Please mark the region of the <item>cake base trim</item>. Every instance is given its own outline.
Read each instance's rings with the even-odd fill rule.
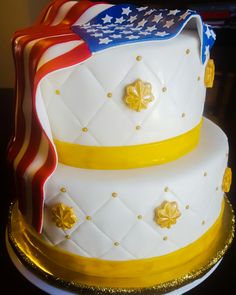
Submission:
[[[6,234],[6,242],[7,250],[11,260],[17,269],[27,280],[40,289],[49,294],[54,295],[70,295],[74,293],[69,290],[67,290],[62,287],[53,285],[39,277],[35,273],[31,271],[23,265],[13,250],[8,240],[8,236]],[[223,259],[223,257],[219,262],[214,265],[209,271],[200,278],[197,279],[192,282],[185,285],[172,291],[164,294],[168,295],[181,295],[186,293],[184,292],[188,292],[205,281],[206,279],[214,273],[219,266]],[[100,291],[95,289],[94,292],[86,291],[83,290],[80,294],[87,295],[100,295],[101,293]],[[158,294],[154,291],[149,291],[148,295]],[[144,294],[142,291],[138,294]],[[106,294],[110,294],[107,291]],[[117,292],[113,293],[117,295]],[[128,294],[127,292],[124,294]]]
[[[178,159],[191,151],[196,147],[199,141],[201,128],[203,119],[196,127],[185,133],[175,137],[165,140],[148,144],[125,146],[86,146],[73,143],[65,142],[54,139],[54,143],[56,147],[59,162],[66,165],[79,168],[94,169],[104,170],[105,169],[111,170],[122,169],[127,169],[143,167],[162,164]]]
[[[159,276],[154,280],[145,285],[144,277],[131,279],[128,279],[129,286],[123,284],[123,279],[117,278],[113,279],[114,285],[107,284],[105,277],[100,277],[85,275],[75,276],[71,275],[71,271],[64,267],[58,267],[58,261],[53,263],[57,268],[57,273],[52,272],[49,267],[45,267],[41,259],[44,254],[44,249],[36,249],[32,252],[30,248],[32,247],[32,241],[26,236],[24,231],[19,231],[20,227],[22,230],[22,220],[17,219],[18,211],[15,203],[11,209],[8,227],[8,237],[11,245],[19,258],[25,266],[30,268],[46,280],[48,280],[57,285],[63,286],[72,290],[81,289],[90,290],[90,294],[96,290],[100,292],[116,294],[115,293],[127,293],[138,294],[141,290],[144,294],[151,290],[155,290],[161,293],[170,291],[186,284],[202,276],[222,258],[232,241],[234,234],[234,217],[233,210],[228,200],[226,198],[225,207],[216,223],[213,225],[213,229],[218,222],[218,230],[214,240],[212,234],[207,238],[211,239],[211,247],[208,247],[207,255],[198,257],[196,261],[191,266],[188,270],[185,265],[177,263],[176,269],[172,273],[172,279],[169,278],[169,274],[163,273],[161,281]],[[127,262],[115,262],[116,265],[124,263],[135,263],[129,261]],[[84,258],[86,262],[99,259]],[[151,269],[145,268],[145,274]],[[131,286],[132,282],[136,282],[136,286]],[[66,251],[60,251],[62,255]],[[148,274],[148,281],[150,278],[150,274]],[[70,272],[70,278],[67,277]],[[168,277],[164,279],[163,275]],[[60,260],[64,257],[61,255]],[[136,262],[140,264],[140,260]],[[151,259],[144,259],[145,261]],[[208,232],[212,230],[211,228]]]

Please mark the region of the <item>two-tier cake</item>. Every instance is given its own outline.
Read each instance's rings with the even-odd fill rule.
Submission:
[[[173,10],[138,7],[132,4],[113,5],[86,1],[59,1],[51,2],[34,26],[16,33],[13,40],[14,55],[17,75],[15,114],[15,131],[9,150],[9,160],[15,172],[17,201],[12,208],[9,229],[9,242],[26,266],[53,283],[60,282],[66,288],[78,290],[84,288],[91,292],[145,292],[150,289],[163,293],[188,283],[203,275],[221,259],[232,239],[233,217],[230,206],[223,195],[230,190],[231,170],[227,167],[228,153],[227,138],[221,129],[209,120],[202,117],[207,86],[212,88],[214,77],[214,63],[210,56],[210,50],[216,37],[211,27],[203,23],[200,16],[193,10]]]

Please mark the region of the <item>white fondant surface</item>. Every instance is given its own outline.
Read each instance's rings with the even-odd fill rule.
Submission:
[[[162,140],[179,135],[195,127],[201,119],[204,105],[205,95],[204,76],[205,66],[201,64],[199,52],[199,38],[196,32],[184,31],[173,40],[159,42],[155,41],[116,47],[94,54],[91,58],[80,64],[50,73],[40,83],[41,92],[47,111],[52,131],[53,137],[59,140],[93,146],[109,146],[130,145],[148,143]],[[148,109],[137,112],[130,109],[123,100],[126,86],[138,79],[151,83],[155,100],[149,104]],[[53,48],[44,54],[43,59],[48,61],[47,54],[53,55]],[[57,44],[55,55],[59,54],[61,46]],[[61,44],[63,50],[71,44]],[[82,132],[82,127],[87,127],[89,132]],[[136,60],[136,56],[143,56],[141,61]],[[107,93],[112,93],[112,97],[108,98]],[[56,90],[60,90],[60,95],[56,94]],[[167,91],[163,92],[162,88],[166,87]],[[188,48],[190,50],[189,54],[185,53]],[[142,128],[136,129],[137,124]]]
[[[106,171],[79,169],[59,164],[55,172],[48,181],[45,188],[45,200],[43,234],[47,241],[71,252],[88,257],[97,257],[109,260],[120,260],[139,259],[167,254],[193,242],[206,232],[213,224],[219,215],[221,208],[223,193],[221,189],[222,180],[228,157],[228,146],[227,139],[222,130],[205,118],[203,125],[200,142],[197,148],[187,155],[177,160],[167,164],[146,168],[123,170]],[[162,228],[154,222],[154,209],[159,206],[165,200],[177,202],[182,215],[170,229]],[[52,221],[50,208],[57,203],[63,203],[73,208],[78,220],[72,229],[65,231],[55,226]],[[62,187],[66,188],[66,192],[59,191]],[[113,192],[117,193],[116,198],[112,197]],[[91,216],[91,220],[87,220],[85,216]],[[70,240],[66,239],[65,235],[70,235]],[[142,215],[142,219],[138,219],[137,215]],[[114,246],[115,242],[119,242],[119,246]],[[168,186],[168,192],[164,191]],[[185,209],[188,204],[189,209]],[[205,224],[201,224],[204,219]],[[167,240],[162,239],[167,236]]]

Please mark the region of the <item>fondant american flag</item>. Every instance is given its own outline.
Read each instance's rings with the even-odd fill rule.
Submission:
[[[154,9],[147,6],[141,7],[136,7],[135,5],[125,4],[112,6],[95,17],[87,23],[80,25],[76,25],[72,26],[73,31],[75,32],[87,42],[91,51],[94,52],[102,50],[111,47],[125,44],[138,42],[164,40],[176,37],[187,25],[195,29],[194,26],[197,27],[201,41],[201,51],[202,63],[204,63],[214,42],[216,37],[214,31],[207,25],[203,23],[200,16],[195,11],[189,10],[184,11],[176,9],[172,10],[164,9]]]
[[[33,27],[16,32],[13,38],[12,46],[16,70],[15,101],[15,129],[9,147],[8,159],[12,166],[15,173],[16,185],[16,195],[19,201],[19,207],[26,220],[40,233],[42,229],[44,194],[45,183],[56,168],[57,162],[57,155],[50,129],[44,117],[42,102],[40,98],[39,82],[48,74],[59,69],[78,64],[89,58],[95,52],[111,46],[117,46],[126,43],[153,40],[162,40],[177,36],[187,23],[191,24],[190,20],[196,18],[202,46],[202,61],[204,61],[215,39],[215,35],[211,28],[203,24],[195,12],[189,10],[185,11],[173,10],[156,10],[145,7],[137,7],[128,4],[115,6],[103,3],[94,3],[86,1],[53,0],[45,9]],[[51,55],[50,60],[42,58],[46,51],[58,44],[68,44],[67,49],[62,50],[60,54]]]

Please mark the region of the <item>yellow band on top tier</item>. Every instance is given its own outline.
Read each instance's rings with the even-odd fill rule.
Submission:
[[[127,146],[87,146],[54,140],[58,155],[58,159],[60,163],[74,167],[91,169],[112,170],[136,168],[163,164],[177,159],[186,154],[196,147],[199,141],[201,125],[203,120],[193,129],[179,136],[168,139],[163,141],[147,144]]]

